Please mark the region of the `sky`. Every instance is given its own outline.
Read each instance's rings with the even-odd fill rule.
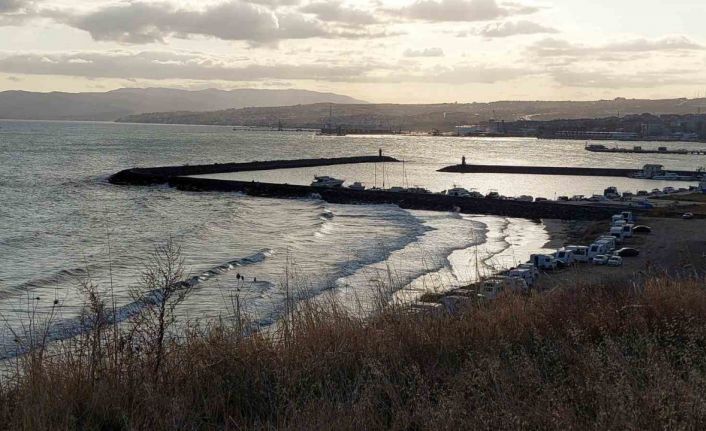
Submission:
[[[702,0],[357,0],[130,0],[0,0],[0,90],[99,92],[125,87],[164,87],[188,89],[291,88],[333,92],[376,103],[402,103],[483,102],[501,100],[592,100],[596,99],[706,97],[706,2]]]

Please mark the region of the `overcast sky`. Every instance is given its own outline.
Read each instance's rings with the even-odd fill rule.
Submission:
[[[0,0],[0,90],[19,89],[37,91],[105,91],[121,87],[229,88],[295,88],[337,92],[373,102],[416,103],[551,99],[555,100],[630,97],[656,98],[706,96],[706,1],[702,0],[412,0],[169,0],[157,1],[57,0]]]

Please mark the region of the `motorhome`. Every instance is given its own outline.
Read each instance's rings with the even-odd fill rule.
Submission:
[[[535,277],[533,271],[523,268],[517,268],[511,270],[508,274],[509,277],[524,280],[528,287],[532,287],[535,281]]]
[[[573,251],[565,249],[557,251],[554,256],[558,263],[563,266],[569,266],[575,263],[575,260]]]
[[[622,226],[623,237],[626,238],[631,238],[633,235],[633,231],[634,225],[632,224],[627,224]]]
[[[621,226],[617,226],[611,227],[610,231],[610,235],[614,236],[616,238],[620,241],[624,240],[625,236],[623,230],[623,226],[625,225],[619,225]]]
[[[494,277],[484,280],[481,284],[479,294],[485,298],[491,300],[496,298],[505,291],[510,291],[518,293],[522,293],[528,291],[528,285],[523,279],[507,277],[499,277]]]
[[[530,270],[532,274],[534,279],[536,280],[538,279],[540,275],[540,271],[531,263],[525,263],[520,265],[516,268],[521,269],[526,269]]]
[[[530,256],[530,261],[536,268],[540,269],[549,270],[553,270],[557,268],[558,264],[555,258],[549,255],[544,255],[536,254]]]
[[[622,214],[615,214],[617,215],[613,215],[611,220],[611,224],[613,224],[617,222],[625,220]]]
[[[584,246],[577,246],[571,245],[573,246],[567,246],[565,249],[573,252],[574,261],[578,262],[585,263],[589,262],[588,251],[590,247]]]
[[[629,223],[634,224],[636,220],[636,219],[632,212],[630,211],[623,211],[621,214],[626,222]]]
[[[619,220],[618,220],[614,222],[613,222],[611,226],[614,227],[621,227],[628,223],[623,219]]]
[[[600,237],[594,242],[598,243],[601,242],[606,244],[607,246],[608,252],[611,252],[617,249],[617,246],[619,242],[617,238],[613,236],[609,235],[605,235]]]
[[[591,260],[595,257],[599,255],[603,255],[607,253],[608,253],[608,247],[607,243],[603,242],[597,242],[590,245],[588,252],[588,256],[589,260]]]

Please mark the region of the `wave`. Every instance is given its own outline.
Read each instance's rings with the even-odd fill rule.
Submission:
[[[193,276],[183,283],[192,288],[212,278],[236,269],[261,262],[274,254],[274,249],[264,249],[256,253],[245,257],[234,259]],[[54,342],[68,339],[79,335],[90,328],[90,322],[86,322],[79,316],[56,320],[47,330],[47,341]],[[144,297],[130,303],[117,307],[108,319],[108,324],[120,323],[137,314],[144,305],[159,301],[162,291],[158,289],[148,292]],[[19,356],[29,351],[30,347],[25,344],[25,340],[37,339],[36,334],[27,333],[20,335],[13,328],[12,332],[12,339],[9,343],[4,336],[0,344],[0,360]],[[87,275],[88,271],[82,268],[59,271],[54,277],[81,277]],[[261,282],[257,283],[250,283],[254,286],[260,286],[261,290],[267,289],[272,285],[268,282]]]

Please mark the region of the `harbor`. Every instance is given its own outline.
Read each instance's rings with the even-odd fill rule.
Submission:
[[[114,184],[133,185],[167,184],[180,190],[210,192],[238,192],[253,196],[276,198],[300,198],[315,197],[329,203],[346,204],[393,204],[405,209],[453,212],[468,214],[486,214],[531,219],[553,218],[567,220],[597,220],[609,218],[619,206],[645,212],[646,208],[638,209],[629,203],[612,202],[608,204],[600,202],[582,202],[581,206],[572,203],[544,200],[509,199],[498,196],[472,194],[461,188],[454,188],[441,193],[432,193],[420,187],[407,188],[395,187],[385,189],[360,187],[359,183],[349,187],[342,187],[342,181],[327,177],[319,177],[311,186],[254,181],[241,181],[196,177],[200,175],[216,173],[282,169],[350,164],[397,162],[396,158],[380,155],[365,157],[350,157],[327,159],[308,159],[184,166],[171,166],[148,168],[137,168],[121,171],[110,177],[109,181]],[[461,165],[469,168],[473,165]],[[519,173],[526,172],[510,170]]]
[[[704,170],[688,171],[680,170],[666,171],[663,165],[655,164],[644,165],[642,169],[614,168],[572,167],[548,166],[491,165],[467,164],[464,157],[461,164],[444,167],[438,172],[463,173],[501,173],[508,174],[541,175],[586,176],[611,177],[621,177],[660,180],[689,181],[698,181],[704,177]]]
[[[627,154],[625,153],[642,154],[657,154],[688,155],[706,155],[706,150],[698,149],[669,149],[668,147],[648,148],[644,148],[641,146],[633,146],[632,148],[620,147],[610,147],[600,144],[589,144],[585,146],[585,150],[590,152],[609,153],[620,153]]]

